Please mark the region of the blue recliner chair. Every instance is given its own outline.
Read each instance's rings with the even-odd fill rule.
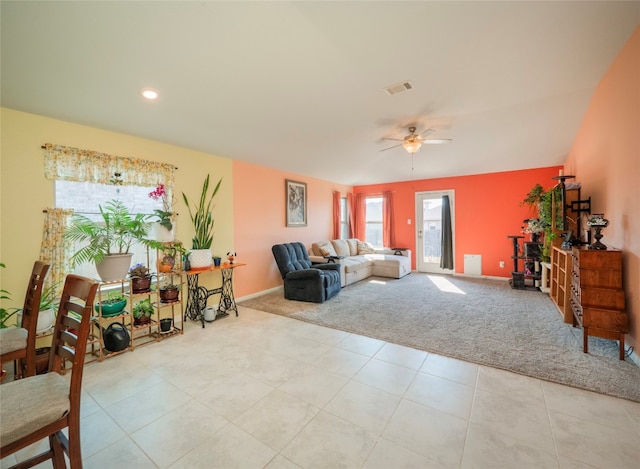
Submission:
[[[272,251],[278,267],[284,282],[284,294],[286,299],[311,302],[322,303],[336,295],[341,290],[340,264],[332,263],[312,265],[304,245],[298,241],[293,243],[279,244],[273,246]]]

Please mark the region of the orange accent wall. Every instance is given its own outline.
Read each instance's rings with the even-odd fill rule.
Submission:
[[[351,187],[234,160],[233,164],[234,236],[234,249],[238,252],[237,261],[248,265],[235,270],[234,277],[234,294],[239,297],[281,286],[282,281],[271,252],[272,245],[281,243],[297,241],[304,243],[308,248],[313,242],[332,238],[332,192],[338,191],[345,195],[351,191]],[[285,204],[285,179],[307,183],[307,227],[286,227]]]
[[[640,346],[640,27],[638,27],[614,61],[596,88],[576,138],[565,163],[568,173],[576,174],[576,180],[582,184],[581,194],[592,197],[592,213],[604,213],[610,224],[603,232],[602,242],[609,246],[623,249],[623,278],[627,308],[631,324],[629,345]]]
[[[523,220],[535,215],[528,206],[520,206],[520,202],[525,198],[530,189],[538,183],[546,189],[553,187],[556,182],[550,178],[558,175],[561,166],[447,178],[427,179],[395,183],[361,186],[354,187],[354,193],[361,193],[367,195],[376,195],[385,190],[392,190],[393,196],[396,245],[412,248],[412,268],[416,269],[416,233],[415,218],[416,214],[415,199],[417,192],[446,190],[455,190],[455,239],[455,273],[464,273],[464,254],[482,254],[482,275],[502,277],[510,277],[513,269],[513,243],[507,236],[512,235],[522,235]],[[505,267],[499,268],[499,261],[504,261]],[[412,224],[406,223],[409,218]]]

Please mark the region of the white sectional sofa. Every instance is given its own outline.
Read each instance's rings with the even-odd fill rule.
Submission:
[[[312,244],[309,253],[310,260],[315,263],[335,262],[341,264],[341,282],[343,287],[372,276],[377,276],[393,278],[401,278],[411,273],[411,251],[407,249],[392,250],[388,248],[376,249],[358,239],[352,238],[320,241]]]

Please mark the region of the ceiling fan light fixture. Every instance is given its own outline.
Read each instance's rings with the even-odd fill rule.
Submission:
[[[413,139],[409,140],[405,140],[402,145],[402,146],[409,154],[413,154],[419,151],[422,145],[422,142],[416,139]]]

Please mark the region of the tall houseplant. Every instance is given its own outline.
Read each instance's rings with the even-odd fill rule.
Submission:
[[[553,222],[554,213],[556,218],[555,225],[558,229],[563,229],[562,208],[562,196],[560,184],[547,191],[538,183],[529,192],[526,198],[522,200],[521,205],[527,205],[535,211],[537,220],[535,224],[543,228],[544,236],[542,251],[542,260],[548,262],[552,242],[556,239],[557,235],[552,228],[554,224]]]
[[[187,206],[191,220],[194,226],[195,234],[192,240],[192,251],[190,258],[191,268],[205,268],[211,266],[211,247],[213,239],[213,235],[214,221],[212,213],[213,206],[213,200],[219,189],[222,181],[221,177],[209,197],[210,174],[206,176],[203,184],[198,204],[191,204],[185,193],[182,193],[184,201]]]
[[[101,221],[95,221],[82,214],[72,214],[70,225],[64,233],[64,238],[75,243],[87,243],[72,255],[71,260],[73,266],[86,262],[94,262],[99,274],[103,281],[108,281],[124,279],[130,266],[132,255],[129,251],[134,243],[139,243],[147,247],[157,249],[162,247],[161,243],[148,239],[147,235],[150,225],[145,219],[145,215],[141,214],[131,215],[122,202],[117,200],[112,200],[99,207]]]

